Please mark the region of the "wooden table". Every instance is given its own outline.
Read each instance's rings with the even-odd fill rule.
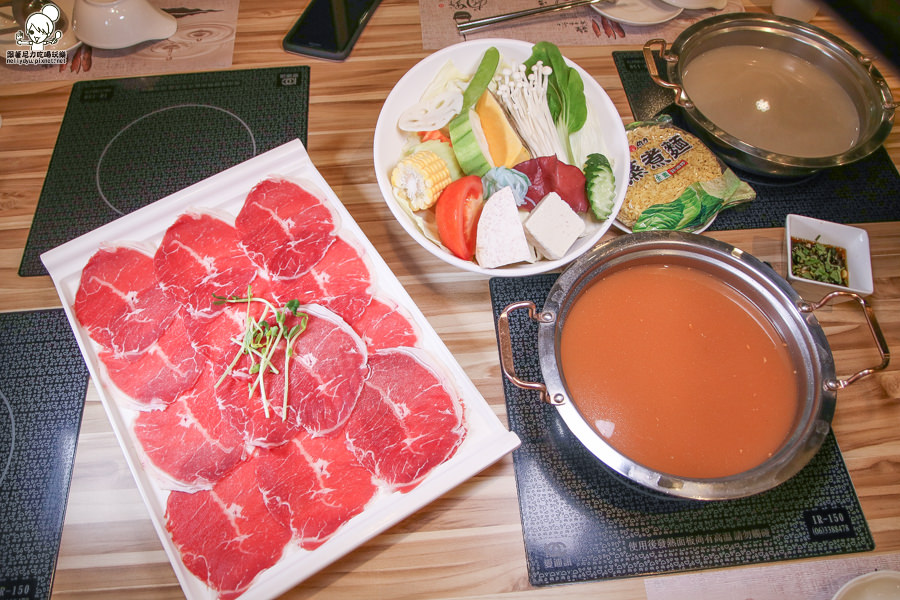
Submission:
[[[506,420],[487,279],[448,267],[417,246],[394,220],[380,196],[372,168],[372,136],[379,110],[392,85],[427,52],[422,50],[418,3],[408,0],[384,0],[348,61],[339,64],[287,55],[280,48],[281,39],[304,4],[282,0],[243,0],[240,7],[233,69],[307,63],[311,68],[308,148],[315,163],[501,419]],[[288,598],[560,597],[648,598],[649,582],[665,585],[668,578],[635,578],[534,589],[528,582],[512,461],[509,456],[298,586]],[[177,598],[183,595],[154,531],[93,387],[88,393],[54,588],[54,597],[117,598]],[[18,278],[17,270],[72,84],[52,82],[4,86],[0,97],[0,312],[60,306],[49,277]],[[840,392],[834,429],[876,542],[875,554],[891,562],[900,549],[900,360],[891,367]],[[900,223],[863,224],[870,236],[875,289],[871,299],[890,346],[900,348]],[[879,362],[858,312],[846,303],[819,315],[832,345],[839,375]],[[626,122],[632,118],[610,53],[631,47],[563,47],[564,53],[585,68],[606,89]],[[782,228],[717,232],[713,236],[743,248],[785,273]],[[822,13],[814,21],[867,52],[866,43],[837,21]],[[712,577],[745,573],[749,584],[738,592],[748,597],[753,584],[771,576],[749,567],[708,573]],[[778,572],[789,578],[813,568],[820,560],[778,564]],[[900,164],[900,131],[895,130],[886,145],[894,164]],[[879,63],[896,96],[900,98],[900,78],[883,60]],[[831,598],[833,585],[819,590],[819,597]],[[767,12],[768,6],[747,5]]]

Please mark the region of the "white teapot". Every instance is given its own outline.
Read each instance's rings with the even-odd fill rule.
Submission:
[[[168,38],[175,33],[177,26],[175,17],[150,4],[147,0],[75,0],[73,15],[73,31],[77,38],[86,44],[101,49],[116,49],[125,48],[146,41]]]

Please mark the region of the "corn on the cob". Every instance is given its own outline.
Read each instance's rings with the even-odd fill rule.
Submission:
[[[417,211],[429,208],[435,204],[441,192],[451,181],[450,171],[443,159],[433,152],[426,150],[420,150],[404,158],[396,165],[391,174],[391,183],[397,195],[408,202],[412,210]]]

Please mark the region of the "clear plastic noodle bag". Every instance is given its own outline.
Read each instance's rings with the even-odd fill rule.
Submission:
[[[665,114],[656,120],[636,122],[627,126],[632,161],[628,195],[619,219],[634,231],[661,230],[698,231],[708,226],[718,213],[728,208],[753,200],[756,196],[755,191],[728,168],[696,137],[673,125],[671,117]]]

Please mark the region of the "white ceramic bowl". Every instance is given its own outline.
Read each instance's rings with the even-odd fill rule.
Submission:
[[[437,257],[459,268],[491,276],[524,276],[554,270],[570,262],[594,246],[610,227],[624,200],[630,167],[630,159],[624,127],[616,108],[601,86],[585,71],[567,59],[567,63],[579,72],[584,82],[585,94],[602,127],[603,149],[612,166],[616,182],[616,197],[613,214],[590,235],[579,239],[562,259],[554,260],[541,260],[533,264],[523,263],[497,268],[484,268],[471,261],[462,260],[427,238],[394,198],[390,182],[390,172],[402,156],[407,134],[397,127],[399,116],[408,107],[418,101],[426,87],[440,68],[450,59],[463,73],[473,73],[488,47],[495,46],[500,52],[502,62],[523,62],[531,56],[532,43],[503,39],[481,39],[450,46],[438,51],[419,62],[400,79],[386,99],[377,121],[374,138],[374,163],[378,184],[388,206],[405,230],[423,247]]]
[[[900,597],[900,572],[889,570],[880,570],[861,575],[849,581],[840,588],[832,600],[895,600]]]
[[[868,235],[864,229],[794,214],[788,214],[785,227],[787,262],[787,279],[798,292],[808,300],[817,300],[816,294],[821,297],[832,291],[849,291],[863,296],[871,294],[874,289]],[[791,237],[814,241],[818,238],[819,243],[845,248],[849,280],[847,287],[797,277],[792,274]]]

